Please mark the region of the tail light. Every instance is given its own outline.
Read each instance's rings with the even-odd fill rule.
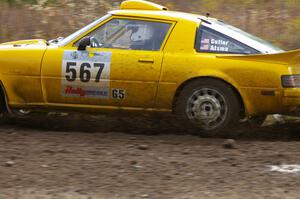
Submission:
[[[288,88],[295,88],[300,87],[300,75],[285,75],[281,77],[282,85],[283,87]]]

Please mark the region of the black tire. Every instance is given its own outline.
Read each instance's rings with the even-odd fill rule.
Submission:
[[[16,118],[26,118],[30,117],[31,112],[30,110],[20,109],[13,109],[11,110],[12,112],[12,116]]]
[[[183,88],[178,97],[175,104],[175,112],[178,117],[186,123],[190,123],[199,128],[204,132],[209,132],[207,133],[223,131],[229,128],[238,123],[240,117],[241,107],[241,103],[235,92],[232,87],[219,80],[207,78],[196,80],[189,83]]]

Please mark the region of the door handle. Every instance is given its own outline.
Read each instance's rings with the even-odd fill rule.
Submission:
[[[148,58],[141,58],[137,61],[139,62],[144,63],[154,63],[154,59]]]

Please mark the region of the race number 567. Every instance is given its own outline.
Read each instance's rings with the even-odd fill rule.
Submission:
[[[93,74],[91,73],[96,69],[95,83],[96,82],[100,82],[101,75],[105,66],[105,64],[101,63],[93,63],[91,64],[87,62],[80,63],[78,67],[77,66],[78,62],[66,62],[66,66],[65,71],[66,74],[65,77],[67,81],[72,82],[79,78],[81,82],[85,83],[90,82]]]

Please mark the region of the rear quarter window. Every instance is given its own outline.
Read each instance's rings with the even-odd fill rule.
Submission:
[[[260,52],[226,35],[207,27],[202,25],[198,30],[196,41],[196,50],[199,52],[207,52],[225,54],[259,54]]]

